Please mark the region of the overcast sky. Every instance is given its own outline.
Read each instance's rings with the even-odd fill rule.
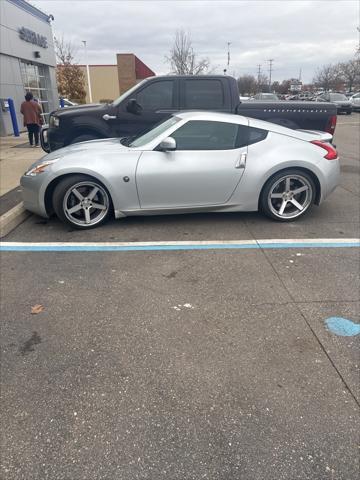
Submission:
[[[238,76],[242,74],[257,74],[257,64],[262,64],[263,73],[268,73],[268,58],[274,58],[273,80],[280,80],[299,76],[300,67],[302,71],[302,80],[308,82],[312,80],[315,71],[321,65],[349,60],[354,54],[360,38],[356,27],[360,26],[359,11],[359,2],[355,0],[296,1],[292,0],[276,1],[181,0],[144,1],[106,0],[32,0],[31,3],[55,18],[53,25],[54,33],[78,46],[77,61],[85,63],[84,51],[81,41],[86,39],[88,47],[88,60],[90,64],[116,64],[116,53],[134,53],[159,75],[169,73],[169,67],[164,58],[169,51],[176,29],[184,29],[190,33],[194,49],[199,57],[209,57],[215,73],[222,73],[227,61],[227,42],[231,42],[230,49],[231,57],[229,73]]]

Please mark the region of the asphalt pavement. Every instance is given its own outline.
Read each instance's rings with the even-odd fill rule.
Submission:
[[[104,252],[1,252],[2,336],[1,392],[2,396],[2,478],[9,480],[35,479],[68,480],[132,479],[171,480],[213,479],[220,480],[356,480],[359,470],[358,440],[360,391],[359,386],[359,270],[360,265],[359,248],[341,246],[342,239],[359,238],[360,206],[359,115],[339,116],[335,142],[341,155],[342,184],[321,207],[315,207],[305,218],[290,224],[275,223],[255,213],[163,216],[122,219],[88,232],[71,231],[55,219],[45,221],[33,215],[3,240],[10,242],[121,242],[232,241],[271,239],[339,239],[339,246],[332,248],[261,248],[214,250]],[[352,324],[354,334],[345,335],[330,326],[332,321]],[[39,314],[30,313],[33,306],[41,305]]]

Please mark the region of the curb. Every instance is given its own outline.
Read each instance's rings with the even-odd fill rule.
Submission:
[[[7,212],[0,216],[0,238],[4,237],[13,230],[31,215],[31,212],[27,211],[24,207],[22,202],[21,202]]]

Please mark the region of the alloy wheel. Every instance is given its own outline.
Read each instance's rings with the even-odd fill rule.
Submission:
[[[63,211],[70,222],[76,225],[83,226],[92,226],[100,222],[108,213],[110,206],[109,196],[104,188],[95,182],[89,181],[83,181],[75,184],[69,188],[65,194],[63,201]]]
[[[309,180],[303,175],[286,175],[277,180],[271,187],[269,191],[267,200],[270,211],[279,218],[289,219],[293,219],[303,214],[311,204],[313,196],[313,187]]]

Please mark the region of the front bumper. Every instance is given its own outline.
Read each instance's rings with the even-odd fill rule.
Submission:
[[[44,125],[41,130],[40,133],[40,138],[41,146],[44,151],[48,153],[50,152],[50,146],[48,140],[48,131],[49,127],[48,125]]]
[[[49,216],[46,211],[44,200],[43,187],[43,180],[41,175],[34,177],[23,175],[20,180],[20,184],[22,187],[22,192],[24,208],[29,211],[43,217],[48,218]]]
[[[59,128],[53,128],[48,125],[44,125],[40,133],[40,137],[41,145],[44,151],[48,153],[59,149],[65,146],[64,142],[63,133]]]
[[[345,113],[352,112],[353,109],[351,105],[347,106],[337,106],[337,113]]]

